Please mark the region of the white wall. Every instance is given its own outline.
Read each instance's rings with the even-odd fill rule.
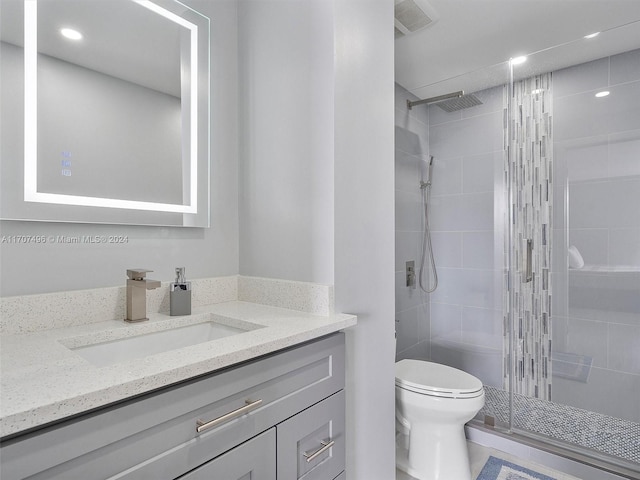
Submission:
[[[239,10],[240,51],[241,159],[240,182],[240,274],[335,284],[336,310],[359,315],[358,327],[348,331],[347,374],[347,465],[348,479],[389,479],[395,476],[394,417],[394,319],[393,76],[393,3],[389,0],[303,0],[271,1],[241,0]]]
[[[347,331],[348,352],[347,393],[347,473],[349,479],[384,480],[395,478],[394,364],[394,151],[393,2],[389,0],[340,0],[335,3],[336,28],[335,163],[335,274],[336,310],[358,314],[358,327]]]
[[[240,170],[240,273],[246,275],[333,284],[333,278],[333,48],[334,50],[332,1],[265,1],[239,0],[240,106],[241,115],[240,144],[241,165]]]
[[[211,109],[213,113],[211,131],[211,229],[173,228],[7,221],[2,221],[0,227],[2,236],[21,235],[69,236],[86,235],[127,235],[128,243],[115,245],[78,244],[22,244],[0,243],[0,294],[3,296],[124,285],[127,268],[144,267],[155,271],[148,276],[161,280],[173,279],[175,266],[185,266],[187,275],[194,278],[236,274],[238,270],[238,222],[237,85],[237,8],[235,0],[188,0],[187,3],[211,18]]]

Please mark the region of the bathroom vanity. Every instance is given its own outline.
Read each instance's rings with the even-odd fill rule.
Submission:
[[[328,480],[344,479],[345,457],[345,341],[341,329],[355,324],[355,317],[346,315],[322,317],[241,302],[210,306],[207,310],[247,318],[263,327],[237,335],[145,358],[97,367],[64,346],[71,332],[92,331],[104,339],[106,334],[94,325],[49,331],[47,337],[30,334],[3,338],[3,345],[18,356],[16,344],[50,342],[52,352],[62,346],[67,352],[51,353],[52,365],[49,374],[55,377],[64,369],[76,367],[72,388],[59,385],[61,393],[45,381],[47,366],[42,364],[42,377],[26,378],[20,390],[20,380],[10,371],[37,371],[32,365],[3,367],[3,385],[9,386],[9,391],[3,393],[3,436],[0,450],[2,479],[166,479],[243,478]],[[20,400],[19,390],[23,392],[25,405],[6,408],[7,402]],[[87,384],[80,394],[80,377]],[[39,390],[41,399],[30,399]],[[69,396],[68,390],[76,391],[75,397]],[[118,375],[129,380],[119,383]],[[70,338],[86,339],[86,334]],[[96,389],[102,393],[97,401]],[[49,389],[52,398],[45,398]]]
[[[83,478],[156,479],[244,478],[247,474],[256,479],[335,479],[343,472],[345,460],[344,411],[344,334],[338,333],[333,335],[191,380],[65,421],[59,424],[18,437],[2,444],[2,479],[40,478],[59,479]]]

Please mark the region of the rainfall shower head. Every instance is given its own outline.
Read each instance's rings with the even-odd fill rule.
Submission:
[[[473,107],[479,105],[483,104],[476,96],[472,94],[468,94],[460,96],[460,97],[449,99],[435,104],[445,111],[449,113]]]
[[[449,113],[483,104],[475,95],[471,94],[465,95],[463,91],[459,91],[451,93],[416,101],[407,100],[407,106],[410,110],[415,106],[423,104],[435,104],[445,111]]]

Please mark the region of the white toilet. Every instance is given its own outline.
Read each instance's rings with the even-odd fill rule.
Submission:
[[[420,480],[470,480],[470,468],[464,430],[464,424],[473,418],[484,405],[484,389],[481,381],[472,375],[451,367],[435,363],[417,360],[405,359],[396,363],[396,391],[397,465],[399,469]]]

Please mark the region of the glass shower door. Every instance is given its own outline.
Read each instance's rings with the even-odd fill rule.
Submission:
[[[510,189],[509,283],[510,344],[507,352],[510,368],[511,430],[637,472],[640,464],[640,48],[554,71],[546,78],[514,67],[509,109],[509,158]],[[529,57],[531,64],[542,64],[563,53],[564,46]],[[627,35],[640,27],[632,24],[600,35]],[[552,143],[543,145],[547,133]],[[548,90],[548,99],[538,98]]]

